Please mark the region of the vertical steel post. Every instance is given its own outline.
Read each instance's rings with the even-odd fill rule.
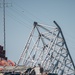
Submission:
[[[3,20],[4,32],[4,50],[6,50],[6,39],[5,28],[5,0],[3,0]]]

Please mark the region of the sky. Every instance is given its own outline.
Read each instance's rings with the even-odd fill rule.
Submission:
[[[75,30],[75,0],[6,0],[5,17],[6,33],[6,56],[13,61],[17,63],[23,50],[26,43],[29,35],[32,29],[34,21],[36,21],[36,22],[48,25],[54,25],[53,21],[55,20],[59,25],[61,28],[66,41],[68,47],[71,55],[74,62],[75,64],[75,32],[74,34]],[[3,13],[2,0],[0,0],[0,44],[3,45]]]

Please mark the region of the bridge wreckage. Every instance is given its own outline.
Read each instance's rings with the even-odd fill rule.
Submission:
[[[53,27],[54,26],[49,26],[37,23],[38,22],[34,22],[34,24],[31,32],[27,42],[24,49],[18,62],[17,66],[11,69],[12,70],[15,72],[16,71],[20,71],[21,68],[21,72],[22,70],[24,75],[26,71],[28,73],[25,75],[29,75],[29,68],[34,68],[36,72],[37,75],[41,75],[38,73],[37,74],[38,70],[38,63],[42,69],[43,72],[48,74],[48,75],[75,75],[75,66],[71,56],[67,45],[63,34],[61,29],[57,23],[56,22],[55,20],[54,22],[55,26]],[[24,65],[22,66],[20,68],[20,65]],[[47,73],[51,73],[49,74]],[[33,73],[32,75],[34,75]]]
[[[28,66],[33,67],[38,65],[39,63],[44,69],[44,71],[52,73],[55,73],[59,75],[75,75],[75,66],[71,56],[67,45],[63,34],[61,29],[57,23],[56,22],[55,20],[54,23],[56,25],[55,27],[51,26],[43,25],[44,24],[39,24],[36,22],[34,22],[34,25],[29,37],[24,49],[22,54],[21,55],[20,59],[19,60],[18,64],[22,64],[28,67]]]

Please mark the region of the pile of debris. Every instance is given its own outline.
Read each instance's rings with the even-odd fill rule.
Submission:
[[[8,58],[4,55],[6,55],[6,51],[4,49],[3,51],[3,46],[0,45],[0,71],[4,70],[4,67],[7,66],[15,66],[15,63],[13,61],[6,59]]]

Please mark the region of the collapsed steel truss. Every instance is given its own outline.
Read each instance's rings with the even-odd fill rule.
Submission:
[[[36,22],[34,22],[34,25],[29,37],[27,42],[25,46],[25,48],[22,54],[21,55],[20,59],[18,63],[18,64],[22,64],[27,66],[27,67],[29,66],[34,67],[32,66],[37,66],[38,64],[42,64],[40,65],[46,70],[44,71],[49,71],[51,73],[57,73],[59,75],[75,75],[75,66],[72,59],[66,43],[65,39],[61,30],[61,29],[58,24],[54,21],[54,24],[57,26],[55,27],[48,26],[40,24],[39,24]]]

